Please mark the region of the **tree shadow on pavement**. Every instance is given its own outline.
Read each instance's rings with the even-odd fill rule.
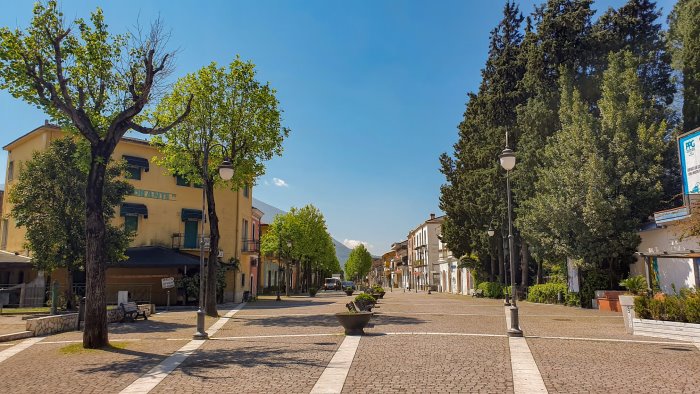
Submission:
[[[168,322],[153,320],[138,320],[134,322],[115,323],[109,324],[109,334],[124,334],[143,333],[166,332],[173,332],[185,328],[193,328],[195,324],[187,324]]]
[[[328,301],[312,301],[308,298],[305,297],[300,299],[285,299],[282,301],[266,300],[262,300],[246,304],[245,308],[242,310],[249,311],[273,309],[282,310],[289,308],[319,306],[334,304],[336,302]]]
[[[126,348],[121,348],[108,347],[98,350],[105,352],[128,356],[132,356],[128,359],[124,360],[108,360],[103,364],[97,365],[93,364],[89,367],[77,370],[77,372],[87,374],[105,372],[114,377],[118,377],[126,373],[134,373],[141,374],[145,373],[164,359],[170,355],[168,354],[165,355],[142,352]],[[138,346],[137,342],[130,346]]]
[[[206,373],[213,370],[239,367],[244,368],[266,367],[271,368],[280,368],[284,369],[306,367],[314,367],[325,368],[330,357],[338,345],[332,341],[322,347],[313,349],[314,353],[321,351],[329,353],[321,360],[310,360],[308,356],[297,349],[291,349],[271,344],[264,346],[253,345],[238,347],[234,349],[221,349],[199,350],[179,367],[183,374],[204,379],[230,378],[229,375],[217,377],[212,376]]]
[[[280,316],[260,318],[248,319],[243,320],[243,316],[236,321],[244,321],[245,326],[282,327],[337,327],[340,325],[337,319],[333,314],[327,315],[293,316]],[[409,325],[419,324],[425,322],[425,320],[409,317],[390,315],[385,315],[375,314],[370,321],[376,324]]]

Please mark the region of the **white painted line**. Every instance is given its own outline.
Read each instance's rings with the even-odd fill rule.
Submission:
[[[33,337],[25,340],[11,347],[0,352],[0,362],[4,361],[18,353],[45,339],[45,337]]]
[[[548,392],[544,383],[541,375],[528,346],[525,338],[521,337],[509,337],[509,343],[514,390],[514,394],[543,393]]]
[[[496,334],[474,333],[458,333],[436,332],[390,332],[386,333],[373,333],[376,335],[382,335],[380,334],[388,335],[426,335],[449,336],[463,336],[486,337],[506,337],[506,334]]]
[[[63,340],[61,341],[43,341],[38,344],[40,345],[55,344],[76,343],[81,343],[84,341],[80,340]],[[135,338],[131,339],[132,338],[119,339],[111,338],[116,342],[131,342],[144,340],[139,338]]]
[[[640,344],[675,345],[679,345],[692,346],[694,343],[686,342],[656,341],[634,340],[623,339],[607,338],[597,338],[575,337],[562,337],[542,336],[538,336],[527,336],[527,338],[543,339],[566,340],[590,341],[601,342],[608,342],[631,343]]]
[[[341,333],[319,333],[315,334],[290,334],[270,335],[248,336],[219,337],[210,339],[215,340],[230,340],[243,339],[276,338],[299,337],[312,337],[333,336],[337,336],[344,335]]]
[[[332,394],[341,393],[349,370],[352,364],[361,336],[346,336],[344,340],[312,389],[310,394]]]
[[[120,392],[124,394],[141,393],[148,393],[154,388],[186,359],[204,344],[207,340],[191,340],[170,356],[128,386]],[[206,331],[209,336],[214,335],[229,319],[232,316],[242,309],[245,303],[242,303],[235,308],[231,310],[218,320]]]

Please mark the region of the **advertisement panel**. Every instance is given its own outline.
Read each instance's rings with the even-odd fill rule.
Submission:
[[[700,129],[697,129],[678,138],[679,147],[679,152],[684,194],[700,194]]]

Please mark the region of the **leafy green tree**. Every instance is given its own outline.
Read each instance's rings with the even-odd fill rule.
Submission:
[[[44,4],[36,3],[29,27],[25,31],[0,28],[0,88],[46,112],[63,128],[76,132],[86,140],[90,148],[90,161],[85,191],[86,203],[85,239],[86,299],[85,328],[83,334],[83,345],[87,348],[98,348],[108,344],[106,313],[105,274],[107,258],[107,239],[108,229],[105,218],[105,185],[107,166],[116,146],[127,131],[132,130],[148,134],[162,134],[187,115],[189,107],[185,106],[182,113],[170,124],[157,124],[153,127],[141,125],[141,112],[151,103],[162,80],[172,66],[171,55],[163,50],[164,43],[162,26],[157,21],[144,36],[134,34],[118,35],[110,34],[100,8],[92,13],[89,22],[79,17],[68,26],[55,0],[51,0]]]
[[[642,91],[636,69],[636,60],[628,51],[610,55],[608,69],[603,75],[602,96],[597,104],[601,115],[596,117],[582,98],[569,73],[563,73],[560,79],[561,101],[559,116],[561,128],[549,141],[544,150],[544,165],[539,168],[535,195],[524,202],[517,224],[529,241],[538,246],[542,258],[560,260],[569,257],[580,259],[594,268],[608,270],[608,278],[615,283],[626,271],[639,242],[637,226],[653,212],[662,192],[661,181],[666,123],[650,123],[645,116]]]
[[[166,124],[177,122],[178,115],[190,108],[189,116],[163,135],[154,137],[153,142],[162,153],[162,157],[155,160],[173,174],[177,174],[192,182],[202,184],[206,193],[206,203],[209,222],[210,245],[206,277],[214,278],[217,271],[220,233],[214,191],[219,186],[235,190],[252,185],[265,170],[264,161],[282,153],[282,142],[288,135],[288,129],[281,126],[281,112],[274,90],[267,84],[262,84],[255,79],[254,63],[241,61],[238,57],[227,67],[220,67],[213,63],[178,80],[172,92],[162,99],[156,110],[155,123]],[[205,313],[210,316],[217,316],[216,301],[216,281],[205,281]],[[225,160],[230,160],[234,170],[233,179],[226,181],[219,176],[218,166]]]
[[[358,280],[363,280],[367,275],[371,269],[372,263],[372,256],[362,243],[351,250],[345,265],[346,276],[349,278],[355,278]]]
[[[700,3],[696,0],[678,0],[669,16],[669,44],[674,68],[681,73],[683,98],[682,113],[682,130],[688,131],[700,126],[700,22]]]
[[[87,147],[70,137],[65,137],[51,142],[46,151],[38,151],[33,154],[32,159],[24,163],[16,183],[9,189],[9,201],[12,205],[10,215],[14,217],[17,225],[26,228],[26,248],[32,252],[32,264],[39,270],[52,271],[59,268],[65,268],[68,273],[68,282],[66,286],[66,299],[70,309],[73,299],[72,292],[73,272],[85,269],[85,190],[87,181],[86,160]],[[107,222],[115,216],[115,207],[121,203],[125,196],[133,193],[133,186],[120,178],[123,170],[122,166],[115,164],[107,167],[105,185],[103,218]],[[124,253],[133,236],[122,229],[107,223],[106,247],[108,262],[117,262],[126,259]]]
[[[296,283],[300,285],[303,281],[307,290],[312,284],[312,276],[316,276],[317,280],[330,274],[340,272],[340,268],[332,238],[328,232],[323,214],[314,205],[308,205],[301,208],[293,208],[286,214],[276,216],[268,231],[261,240],[261,252],[267,255],[274,255],[286,262],[288,273],[290,261],[299,264],[298,275]],[[291,241],[291,248],[286,244]]]

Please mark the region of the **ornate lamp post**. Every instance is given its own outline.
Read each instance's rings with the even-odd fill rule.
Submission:
[[[515,152],[506,147],[499,156],[501,166],[506,170],[508,209],[508,230],[509,252],[511,275],[511,298],[510,315],[511,325],[507,332],[507,336],[520,337],[523,335],[522,331],[519,327],[518,314],[515,280],[514,271],[514,239],[512,229],[512,211],[511,192],[509,178],[510,171],[515,167],[516,161],[516,157]],[[507,145],[507,137],[506,142]]]
[[[205,243],[205,239],[204,235],[206,218],[205,214],[206,200],[206,188],[203,184],[202,191],[202,207],[201,228],[200,251],[200,258],[199,303],[197,314],[197,327],[192,339],[208,339],[208,335],[204,329],[205,314],[204,311],[204,265]],[[223,161],[218,168],[220,177],[224,180],[228,180],[232,179],[234,172],[233,167],[228,157],[225,157]],[[203,149],[203,171],[202,175],[205,180],[209,162],[209,152],[207,148]]]

